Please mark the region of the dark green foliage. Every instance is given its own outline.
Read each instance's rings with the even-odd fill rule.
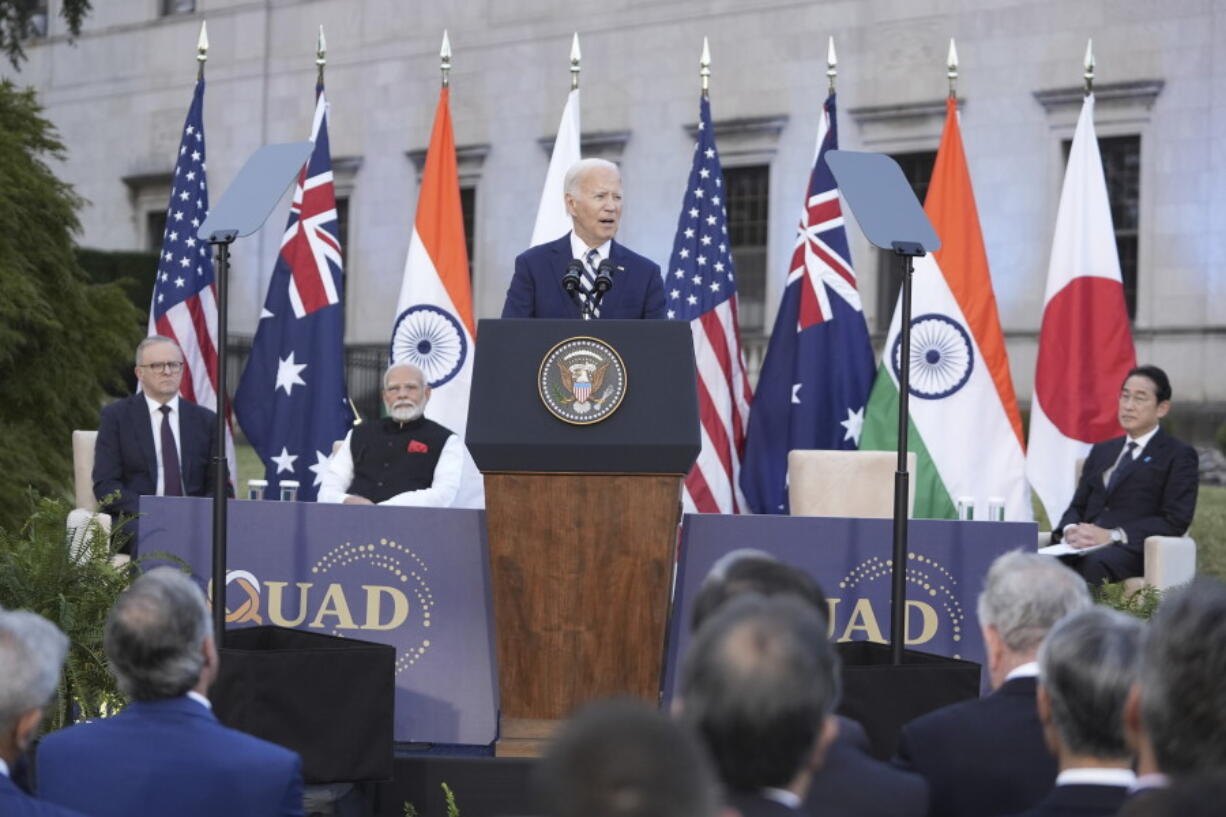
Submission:
[[[116,710],[124,702],[107,667],[101,646],[106,617],[118,596],[134,579],[137,567],[131,563],[115,568],[107,537],[100,532],[87,541],[77,554],[71,556],[66,535],[66,521],[69,505],[65,500],[39,499],[31,493],[20,494],[20,506],[31,515],[21,527],[0,526],[0,604],[6,608],[31,610],[53,622],[71,639],[58,699],[48,714],[48,728],[52,730],[68,725],[73,703],[84,718]]]
[[[136,308],[141,311],[142,323],[150,306],[150,294],[154,289],[159,257],[158,252],[142,251],[108,251],[89,248],[78,248],[76,252],[77,259],[89,281],[100,284],[113,282],[120,286]]]
[[[1218,427],[1216,431],[1215,438],[1216,443],[1220,451],[1224,454],[1226,454],[1226,421],[1223,421]]]
[[[1149,620],[1161,602],[1162,591],[1151,585],[1146,585],[1135,591],[1128,590],[1123,582],[1113,584],[1105,583],[1093,589],[1092,594],[1095,602],[1144,620]]]
[[[14,68],[19,68],[26,56],[22,46],[22,41],[34,36],[35,32],[31,26],[31,18],[38,9],[39,3],[35,0],[0,0],[0,48]],[[64,19],[72,36],[79,34],[82,22],[91,8],[91,0],[59,0],[60,14]],[[42,11],[46,10],[45,3]]]
[[[27,487],[49,497],[66,491],[71,477],[71,433],[74,428],[96,428],[105,385],[121,389],[117,375],[141,336],[140,314],[117,284],[90,284],[76,260],[74,237],[79,228],[76,212],[81,202],[69,186],[55,177],[47,162],[63,159],[63,148],[30,91],[17,90],[9,81],[0,81],[0,526],[13,530],[23,521]]]

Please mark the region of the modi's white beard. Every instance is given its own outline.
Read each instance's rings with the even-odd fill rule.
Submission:
[[[417,405],[406,402],[396,403],[391,409],[390,414],[391,418],[398,422],[408,422],[417,419],[422,416],[424,409],[424,405]]]

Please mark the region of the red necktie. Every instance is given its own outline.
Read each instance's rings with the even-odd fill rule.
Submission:
[[[163,415],[160,432],[162,465],[164,488],[163,496],[182,496],[183,492],[178,454],[172,429],[170,425],[170,406],[162,405],[159,409]]]

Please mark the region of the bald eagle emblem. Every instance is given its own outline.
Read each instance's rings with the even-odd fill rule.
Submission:
[[[626,370],[622,360],[615,350],[599,339],[580,337],[565,340],[555,346],[542,361],[538,385],[542,400],[548,410],[560,419],[573,424],[590,424],[605,419],[620,405],[626,386]]]

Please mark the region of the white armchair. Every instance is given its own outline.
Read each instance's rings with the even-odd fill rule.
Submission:
[[[92,475],[94,460],[94,451],[97,432],[92,430],[74,430],[72,436],[75,508],[68,514],[67,527],[71,552],[77,554],[86,546],[86,537],[91,529],[90,520],[95,520],[104,534],[109,535],[112,525],[112,520],[109,514],[97,512],[97,501],[94,495]],[[127,557],[121,557],[126,561]]]
[[[875,518],[891,518],[893,514],[893,487],[897,458],[895,452],[826,450],[791,450],[788,456],[789,505],[791,515]],[[914,472],[917,464],[914,451],[907,454],[908,470],[912,475],[909,485],[908,516],[912,514],[915,495]]]

